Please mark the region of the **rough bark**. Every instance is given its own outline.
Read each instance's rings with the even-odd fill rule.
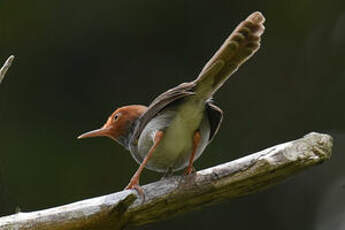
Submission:
[[[1,66],[0,73],[0,85],[5,76],[7,71],[11,65],[14,59],[14,57],[12,54],[6,61],[2,67]]]
[[[76,229],[121,229],[129,225],[141,225],[154,222],[204,206],[227,199],[243,196],[259,191],[271,186],[300,171],[329,159],[331,156],[333,141],[329,135],[316,133],[310,133],[303,138],[268,148],[264,150],[227,163],[199,171],[186,177],[182,176],[175,176],[143,186],[146,196],[145,202],[137,196],[135,191],[123,191],[54,208],[38,211],[23,213],[23,212],[0,218],[0,229],[34,229],[38,230],[45,229]]]

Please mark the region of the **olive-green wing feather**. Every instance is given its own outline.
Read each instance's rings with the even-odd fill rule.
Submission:
[[[137,140],[148,122],[158,113],[164,108],[168,105],[184,97],[195,94],[192,90],[192,88],[196,85],[192,82],[188,83],[183,83],[163,93],[154,99],[150,106],[149,106],[147,110],[137,121],[137,123],[134,129],[132,138],[131,143],[132,145]]]

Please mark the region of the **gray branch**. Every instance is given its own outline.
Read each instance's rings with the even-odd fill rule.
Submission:
[[[303,138],[275,146],[230,162],[199,171],[186,177],[182,176],[175,176],[143,186],[146,196],[145,202],[136,196],[136,191],[123,191],[54,208],[31,212],[21,212],[13,215],[0,218],[0,229],[34,229],[38,230],[47,229],[122,229],[127,226],[137,226],[159,221],[163,219],[223,200],[247,195],[267,188],[300,171],[329,159],[331,155],[333,142],[332,137],[326,134],[310,133]]]
[[[0,85],[5,76],[7,71],[11,65],[14,59],[14,57],[12,54],[6,61],[2,67],[1,66],[0,73]]]

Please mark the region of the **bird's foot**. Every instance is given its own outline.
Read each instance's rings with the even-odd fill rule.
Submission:
[[[129,184],[126,186],[124,190],[126,190],[135,189],[140,197],[142,198],[142,202],[146,201],[145,200],[145,195],[144,191],[140,185],[139,184],[139,180],[135,181],[137,180],[131,180]]]
[[[189,166],[188,165],[188,169],[187,167],[184,173],[185,176],[190,175],[190,174],[195,172],[196,170],[193,165]]]

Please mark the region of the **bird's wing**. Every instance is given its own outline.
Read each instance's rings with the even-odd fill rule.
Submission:
[[[208,101],[206,110],[210,124],[210,130],[209,143],[213,140],[219,129],[221,125],[223,118],[223,111],[217,106],[212,103],[212,101]]]
[[[163,93],[154,99],[152,103],[150,105],[145,113],[137,120],[130,143],[131,145],[135,144],[139,137],[141,133],[149,121],[158,113],[168,105],[184,97],[195,94],[192,90],[192,88],[196,85],[192,82],[188,82],[190,83],[183,83]]]

